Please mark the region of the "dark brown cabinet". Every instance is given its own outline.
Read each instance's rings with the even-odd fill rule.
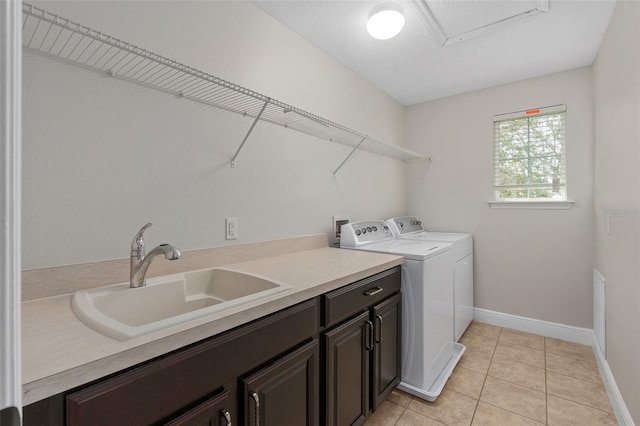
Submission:
[[[370,328],[369,313],[365,312],[324,334],[326,354],[326,383],[325,387],[326,395],[326,425],[349,425],[361,423],[367,416],[369,409],[369,387],[370,356],[366,341],[370,339]]]
[[[244,424],[248,426],[267,425],[298,425],[319,426],[319,347],[317,339],[279,360],[273,364],[244,379]]]
[[[226,414],[219,415],[224,408],[229,414],[234,425],[241,421],[238,399],[239,378],[251,371],[269,366],[278,365],[278,359],[288,359],[287,355],[311,340],[318,331],[318,317],[317,300],[313,299],[233,330],[226,334],[209,339],[188,348],[147,363],[111,378],[70,393],[66,397],[66,417],[55,424],[107,426],[118,425],[185,424],[197,424],[208,416],[217,424],[225,425]],[[310,363],[313,373],[317,376],[317,363]],[[309,381],[309,385],[318,387],[317,380]],[[308,393],[317,399],[319,390]]]
[[[375,332],[375,342],[373,353],[372,408],[374,412],[400,381],[401,375],[401,300],[400,295],[396,294],[373,308],[372,312]]]
[[[401,365],[401,304],[399,271],[391,271],[385,275],[378,275],[375,280],[365,280],[335,291],[324,296],[325,323],[332,325],[336,322],[336,318],[343,318],[351,313],[352,317],[323,333],[325,353],[325,425],[330,426],[355,425],[361,424],[371,412],[375,411],[379,405],[400,381]]]
[[[399,381],[400,343],[400,272],[396,267],[199,342],[100,380],[50,397],[24,407],[24,425],[73,426],[127,425],[216,426],[240,425],[255,426],[306,426],[359,424],[370,414]]]
[[[229,391],[225,390],[219,394],[209,399],[176,418],[164,424],[164,426],[232,426],[232,417],[229,408]]]

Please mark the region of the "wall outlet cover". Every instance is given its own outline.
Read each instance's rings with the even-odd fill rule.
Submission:
[[[233,240],[238,238],[239,231],[238,226],[238,219],[236,218],[226,218],[225,221],[225,227],[226,231],[225,234],[225,238],[228,240]]]

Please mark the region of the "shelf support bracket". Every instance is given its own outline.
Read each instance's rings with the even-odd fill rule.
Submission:
[[[245,143],[252,132],[255,126],[260,119],[271,99],[267,98],[260,111],[254,120],[248,131],[231,160],[231,167],[235,169],[235,161],[237,157],[242,149]]]
[[[367,139],[367,135],[365,135],[360,141],[352,150],[350,153],[336,169],[333,173],[335,175],[347,162],[354,154],[358,149],[363,142]]]

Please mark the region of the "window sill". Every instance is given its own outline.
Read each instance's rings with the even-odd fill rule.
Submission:
[[[557,210],[562,209],[566,210],[571,208],[575,202],[567,200],[492,200],[494,201],[487,201],[491,208],[496,209],[550,209]]]

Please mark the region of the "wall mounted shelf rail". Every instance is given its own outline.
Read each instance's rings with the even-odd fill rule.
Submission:
[[[305,111],[149,51],[23,2],[23,48],[40,54],[96,71],[106,73],[113,77],[182,97],[194,101],[252,118],[253,122],[231,161],[231,166],[235,167],[235,161],[258,121],[274,124],[323,139],[353,147],[352,151],[334,172],[335,175],[358,148],[400,160],[430,160],[429,157],[372,137]]]

